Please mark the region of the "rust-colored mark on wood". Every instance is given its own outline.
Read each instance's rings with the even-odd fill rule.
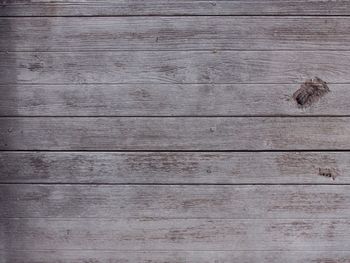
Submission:
[[[299,107],[304,108],[311,106],[312,104],[316,102],[322,97],[329,92],[330,92],[330,90],[326,82],[317,77],[314,78],[306,81],[301,85],[301,86],[293,95],[294,100],[296,101]]]
[[[334,181],[337,175],[336,171],[332,170],[334,169],[328,168],[319,168],[319,175],[322,176],[328,177],[333,179]]]

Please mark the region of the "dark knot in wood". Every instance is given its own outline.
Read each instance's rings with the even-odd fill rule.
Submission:
[[[326,82],[317,77],[314,78],[306,81],[301,85],[301,86],[293,95],[294,100],[295,100],[299,107],[304,108],[311,106],[312,104],[316,102],[322,97],[329,92],[330,92],[330,90]]]
[[[319,175],[322,176],[328,177],[333,179],[334,181],[335,179],[335,178],[337,175],[335,171],[332,170],[334,169],[326,168],[319,168]]]

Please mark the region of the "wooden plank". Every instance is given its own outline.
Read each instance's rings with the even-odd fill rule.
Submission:
[[[0,183],[79,183],[110,184],[193,184],[350,184],[350,153],[346,152],[234,152],[229,153],[221,152],[211,152],[207,153],[195,152],[123,152],[35,152],[0,152]],[[329,170],[333,178],[320,175],[321,170]]]
[[[14,118],[0,118],[0,150],[99,150],[103,151],[110,150],[162,150],[166,151],[173,150],[199,151],[240,150],[350,150],[349,136],[350,132],[350,118],[344,117],[312,117],[308,118],[286,117],[271,118],[267,117],[245,118],[240,117],[236,118],[225,117],[211,118],[146,118],[142,117],[116,118],[93,117],[83,118],[45,118],[35,117],[29,118],[16,117]]]
[[[226,17],[90,17],[78,17],[64,18],[60,17],[22,18],[0,18],[0,50],[5,51],[75,51],[98,50],[216,50],[224,49],[245,50],[274,50],[278,49],[291,50],[305,50],[340,49],[349,50],[350,17]]]
[[[0,201],[1,207],[0,218],[136,218],[181,218],[185,219],[196,218],[216,219],[214,218],[231,219],[304,218],[317,219],[345,218],[350,218],[350,186],[346,185],[242,185],[238,186],[212,185],[95,185],[10,185],[0,185]]]
[[[31,52],[17,53],[6,52],[0,53],[0,84],[22,83],[33,84],[42,84],[46,83],[55,84],[90,83],[177,83],[217,83],[221,84],[236,83],[300,83],[312,77],[317,76],[329,83],[350,83],[350,75],[348,71],[350,64],[350,51],[222,51],[218,52],[204,51],[160,51],[96,52],[53,52],[35,53]]]
[[[312,105],[308,108],[300,108],[292,97],[294,93],[300,86],[299,84],[161,84],[139,84],[101,85],[95,84],[83,85],[7,85],[0,85],[0,116],[283,116],[313,116],[326,115],[339,116],[350,115],[348,98],[350,97],[350,84],[330,84],[331,92]]]
[[[62,0],[58,1],[42,0],[31,1],[25,0],[18,0],[14,1],[0,0],[0,16],[98,16],[109,15],[107,16],[119,15],[123,16],[128,15],[349,15],[350,9],[347,0],[328,1],[320,0],[309,0],[305,1],[299,0],[280,1],[272,0],[253,0],[249,1],[243,0],[232,1],[228,0],[219,0],[215,1],[203,0],[151,0],[147,1],[139,0],[112,1],[108,0],[97,1],[93,0],[82,0],[74,1]]]
[[[32,250],[57,249],[78,250],[82,249],[91,250],[126,250],[130,251],[145,250],[227,250],[231,251],[248,250],[261,250],[334,251],[350,250],[350,220],[346,219],[320,220],[313,219],[309,220],[303,219],[237,220],[209,219],[161,219],[157,220],[129,219],[78,219],[1,219],[0,224],[3,230],[4,239],[0,240],[0,248],[8,250]]]
[[[188,262],[197,263],[210,263],[214,262],[229,263],[235,262],[248,263],[254,262],[267,263],[280,263],[287,259],[289,263],[339,262],[348,263],[350,256],[350,251],[256,251],[252,250],[248,251],[122,251],[80,250],[73,251],[67,250],[59,250],[37,251],[0,251],[0,262],[3,263],[53,263],[62,261],[66,263],[91,262],[100,262],[151,263],[184,263]]]

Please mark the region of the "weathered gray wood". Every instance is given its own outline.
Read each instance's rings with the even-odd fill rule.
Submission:
[[[0,85],[0,116],[7,116],[146,116],[264,116],[298,115],[302,116],[325,115],[350,115],[349,101],[350,93],[350,84],[330,84],[331,92],[308,108],[301,109],[292,97],[294,93],[300,86],[299,84],[173,84],[142,84],[98,85],[94,84],[86,85],[12,85]]]
[[[150,219],[78,219],[0,219],[0,225],[3,230],[4,239],[0,240],[0,248],[8,250],[31,250],[54,249],[119,250],[226,250],[234,251],[245,250],[296,250],[300,251],[345,250],[350,250],[350,220],[346,219],[317,220],[293,219],[250,220],[244,219],[239,220],[207,219]]]
[[[204,51],[160,51],[96,52],[73,52],[36,53],[30,52],[0,53],[0,84],[18,83],[39,84],[45,83],[56,84],[89,83],[221,83],[300,83],[312,77],[317,76],[329,83],[350,83],[350,77],[349,71],[350,65],[350,51],[222,51],[218,52]]]
[[[350,150],[349,136],[350,132],[350,118],[344,117],[319,117],[301,118],[293,117],[271,118],[267,117],[249,118],[232,118],[228,117],[206,118],[145,118],[141,117],[115,118],[94,117],[84,118],[42,118],[38,117],[28,118],[0,118],[0,150],[149,150],[199,150],[203,151],[214,150]]]
[[[255,50],[259,49],[268,50],[285,49],[289,50],[302,49],[314,50],[331,49],[340,49],[349,50],[350,37],[348,33],[350,29],[350,17],[229,17],[224,17],[95,17],[49,18],[45,17],[39,18],[0,18],[0,51],[69,51],[104,50],[199,50],[208,49],[213,50],[228,49]]]
[[[207,0],[148,0],[150,1],[138,0],[115,1],[109,0],[98,1],[90,0],[80,0],[74,1],[62,0],[58,1],[40,0],[33,1],[23,0],[10,1],[8,0],[0,0],[0,16],[62,16],[81,15],[85,16],[96,15],[321,15],[348,15],[350,11],[349,2],[345,0],[328,1],[322,0],[290,0],[286,1],[282,0],[253,0],[249,1],[243,0],[234,1],[226,0],[211,1]]]
[[[252,153],[240,152],[225,153],[221,152],[206,153],[196,152],[129,152],[125,153],[99,152],[0,152],[0,183],[88,183],[107,184],[111,183],[122,184],[141,183],[154,184],[306,184],[350,184],[350,152],[256,152]],[[320,169],[330,170],[334,179],[320,175]]]
[[[338,185],[251,185],[229,186],[221,185],[217,186],[209,185],[176,186],[172,185],[18,185],[10,184],[8,185],[0,185],[0,218],[114,218],[202,218],[213,219],[217,218],[228,219],[311,218],[327,219],[332,218],[350,218],[350,186]]]
[[[350,150],[350,117],[275,118],[268,117],[246,118],[242,116],[315,115],[347,115],[350,77],[349,17],[164,17],[174,15],[349,15],[349,1],[296,0],[290,1],[259,0],[243,1],[170,0],[76,1],[0,1],[0,16],[54,16],[71,15],[90,16],[109,15],[126,17],[24,18],[0,18],[0,85],[0,112],[0,116],[111,116],[115,117],[61,118],[0,118],[0,150],[54,150],[139,151],[294,150]],[[0,152],[0,263],[109,262],[273,262],[350,262],[350,185],[330,185],[335,184],[349,184],[349,152]],[[309,109],[300,110],[291,99],[292,93],[306,80],[316,75],[329,83],[332,92]],[[184,118],[144,118],[129,116],[180,116]],[[200,184],[275,184],[271,185],[204,185]],[[234,116],[240,118],[209,118],[204,116]],[[283,184],[320,184],[327,185],[278,185]],[[319,173],[335,176],[335,181]],[[192,185],[165,185],[161,184],[196,184]]]
[[[319,262],[325,263],[336,262],[349,263],[350,251],[256,251],[252,250],[246,251],[122,251],[80,250],[71,251],[69,250],[59,250],[37,251],[0,251],[0,263],[56,263],[60,262],[71,263],[91,262],[98,263],[162,263],[166,262],[171,263],[210,263],[214,262],[227,263],[237,262],[244,263],[250,263],[254,262],[265,263],[280,263],[288,259],[288,263],[312,263]]]

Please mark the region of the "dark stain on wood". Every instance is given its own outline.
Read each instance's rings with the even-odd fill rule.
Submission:
[[[328,177],[333,179],[334,181],[337,175],[337,173],[334,169],[328,168],[319,168],[319,175],[322,176]]]
[[[310,107],[312,104],[316,102],[322,97],[329,92],[330,92],[330,90],[326,82],[317,77],[314,78],[306,81],[301,85],[301,88],[296,91],[293,95],[293,97],[299,107],[304,108]]]

